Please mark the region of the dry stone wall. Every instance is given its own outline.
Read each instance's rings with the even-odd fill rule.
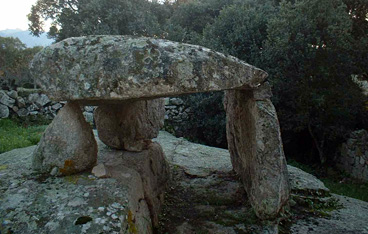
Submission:
[[[185,103],[180,97],[172,97],[168,98],[165,98],[165,129],[170,132],[175,133],[176,136],[184,136],[186,128],[185,127],[191,119],[191,114],[192,116],[193,112],[192,108]]]
[[[42,94],[38,89],[20,89],[18,90],[0,90],[0,118],[22,117],[33,116],[42,116],[50,120],[54,119],[57,113],[66,103],[65,101],[58,102],[52,101],[49,98],[46,94]],[[190,117],[193,112],[191,107],[185,104],[180,97],[172,97],[168,98],[165,98],[165,127],[168,128],[177,135],[182,136],[184,135],[185,127],[190,120]],[[85,106],[82,110],[86,121],[92,124],[94,123],[94,111],[97,106]]]
[[[30,116],[39,117],[43,117],[50,120],[54,119],[57,113],[66,103],[66,101],[57,102],[51,101],[47,95],[40,92],[40,90],[34,89],[25,89],[21,88],[17,90],[0,90],[0,119],[15,117],[26,117]],[[95,107],[93,106],[85,106],[82,110],[87,122],[93,123],[93,114]]]
[[[340,154],[337,160],[337,165],[339,168],[355,178],[363,180],[368,181],[368,133],[365,129],[352,132],[349,139],[344,143],[343,143],[341,147]]]
[[[63,107],[66,102],[54,102],[49,99],[47,95],[43,94],[38,90],[18,89],[20,90],[0,90],[0,118],[7,118],[15,116],[21,117],[42,115],[51,120],[56,116],[57,111]]]

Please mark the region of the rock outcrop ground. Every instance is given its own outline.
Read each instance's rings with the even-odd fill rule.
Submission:
[[[292,191],[290,209],[280,220],[278,225],[274,222],[262,222],[257,219],[250,205],[238,176],[232,170],[229,153],[227,150],[210,147],[192,143],[162,131],[156,140],[162,145],[171,169],[172,179],[165,196],[166,200],[160,215],[160,228],[154,231],[161,233],[292,233],[300,234],[338,233],[368,233],[368,203],[354,199],[329,193],[324,184],[313,176],[293,167],[288,166],[291,187]],[[31,154],[36,147],[33,146],[0,154],[0,233],[145,233],[149,233],[150,211],[145,199],[143,180],[136,170],[124,166],[123,160],[109,172],[119,176],[98,179],[88,172],[66,177],[46,178],[35,175],[31,169]],[[98,140],[100,150],[98,159],[101,164],[101,152],[110,151]]]
[[[368,233],[368,203],[359,200],[330,193],[323,183],[315,177],[295,167],[288,166],[291,194],[290,210],[286,212],[284,217],[280,217],[278,225],[274,222],[262,222],[257,219],[248,201],[242,185],[238,177],[232,170],[229,152],[225,150],[192,143],[182,138],[176,138],[166,132],[160,132],[157,140],[162,145],[173,172],[173,179],[166,196],[166,201],[161,216],[161,222],[160,233],[283,233],[309,234],[332,233],[336,234],[343,233],[355,234]]]

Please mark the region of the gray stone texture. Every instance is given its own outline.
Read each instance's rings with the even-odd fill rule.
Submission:
[[[113,178],[99,179],[88,173],[77,174],[65,177],[46,177],[34,175],[32,168],[32,154],[36,146],[32,146],[0,154],[0,204],[0,233],[58,233],[62,234],[81,233],[109,233],[113,234],[126,233],[134,233],[151,234],[152,230],[149,210],[145,200],[142,179],[138,172],[125,166],[120,159],[116,165],[110,165],[109,170]]]
[[[159,215],[163,201],[166,188],[170,178],[169,167],[160,144],[156,143],[151,143],[146,150],[139,152],[131,152],[111,149],[105,146],[101,143],[99,143],[99,162],[105,166],[108,174],[114,176],[114,173],[110,171],[112,167],[119,171],[119,165],[127,167],[137,172],[141,176],[144,194],[144,198],[150,211],[153,226],[157,227],[159,224]]]
[[[310,190],[316,193],[327,194],[329,193],[329,189],[325,187],[325,186],[322,181],[319,180],[314,176],[301,170],[301,169],[291,166],[288,165],[287,170],[288,170],[290,185],[290,189],[294,191],[294,192],[298,192],[303,194],[307,194]]]
[[[165,111],[164,103],[164,99],[154,99],[152,100],[125,102],[120,104],[99,106],[94,113],[94,117],[99,135],[102,142],[111,147],[117,149],[124,149],[130,151],[140,151],[147,149],[153,138],[157,137],[159,130],[163,127]]]
[[[8,118],[9,116],[9,108],[6,106],[2,104],[0,104],[0,118]]]
[[[342,144],[340,150],[340,154],[337,158],[337,167],[344,171],[353,177],[361,180],[368,181],[368,134],[367,130],[361,129],[363,130],[358,130],[351,133],[349,138],[346,142]]]
[[[28,101],[36,105],[38,106],[36,107],[40,107],[39,108],[44,106],[51,102],[49,98],[44,94],[33,93],[28,96]]]
[[[265,223],[249,224],[249,218],[242,221],[241,217],[253,210],[247,205],[247,201],[239,203],[242,186],[237,179],[226,176],[231,170],[232,166],[229,151],[222,149],[192,143],[182,138],[177,138],[163,130],[155,140],[162,145],[166,156],[173,169],[173,176],[183,169],[185,174],[180,176],[179,186],[183,188],[184,196],[200,194],[204,200],[197,200],[205,205],[198,206],[194,203],[178,205],[188,206],[190,211],[198,214],[197,219],[191,219],[189,213],[180,213],[176,216],[185,221],[176,226],[176,232],[168,232],[171,233],[209,233],[282,233],[289,233],[288,229],[272,230],[274,226],[266,227]],[[327,234],[331,233],[342,234],[355,234],[368,233],[367,227],[368,219],[368,203],[355,199],[334,194],[329,197],[328,190],[323,183],[314,176],[292,166],[287,166],[289,173],[290,189],[294,195],[302,194],[301,198],[309,202],[313,201],[342,204],[343,208],[329,211],[322,216],[314,217],[303,215],[291,220],[292,224],[290,233],[301,234]],[[224,223],[224,225],[213,226],[209,220],[213,220],[214,216],[218,223]],[[210,198],[216,202],[208,204],[206,200]],[[236,219],[231,221],[231,226],[227,223],[232,216]],[[180,191],[174,190],[173,194],[180,196]],[[175,213],[176,209],[167,211]],[[313,196],[304,197],[308,194]]]
[[[55,117],[58,111],[62,108],[64,104],[52,101],[44,94],[40,93],[40,90],[34,89],[30,89],[18,88],[18,90],[12,90],[8,91],[0,90],[0,105],[4,105],[8,106],[9,114],[5,115],[5,108],[3,108],[3,112],[4,118],[13,117],[26,117],[30,115],[39,118],[37,117],[45,118],[51,120]]]
[[[239,87],[256,87],[267,77],[267,73],[244,62],[234,57],[225,55],[200,46],[186,44],[151,38],[126,36],[88,36],[82,37],[70,38],[45,48],[35,56],[30,66],[31,71],[36,79],[36,83],[55,101],[70,100],[78,100],[91,105],[109,101],[112,102],[120,100],[172,96],[190,93],[232,89]]]
[[[1,90],[0,91],[0,104],[6,105],[6,106],[10,107],[10,108],[14,106],[15,102],[15,100],[7,95],[5,91]]]
[[[225,92],[225,99],[224,103],[227,115],[227,135],[228,145],[234,170],[239,174],[243,182],[251,203],[258,217],[265,219],[274,219],[287,203],[289,196],[289,189],[287,169],[282,144],[278,120],[275,109],[263,87],[260,87],[260,92],[245,90],[231,90]]]
[[[59,112],[51,124],[49,125],[41,139],[33,155],[33,168],[38,171],[45,173],[50,173],[55,166],[59,169],[58,175],[67,175],[74,174],[91,168],[96,165],[97,155],[97,145],[90,125],[85,120],[78,103],[72,102],[66,104]]]

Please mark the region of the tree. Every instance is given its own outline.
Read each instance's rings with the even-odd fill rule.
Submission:
[[[97,34],[102,34],[125,35],[125,34],[138,35],[153,36],[160,33],[160,26],[157,17],[151,13],[151,9],[154,5],[156,12],[160,8],[160,4],[151,2],[144,0],[38,0],[36,4],[32,6],[31,13],[27,16],[30,22],[29,27],[30,31],[36,36],[44,32],[43,24],[44,20],[51,19],[52,25],[49,31],[49,36],[59,41],[69,37],[90,35]]]
[[[204,34],[203,44],[211,48],[234,56],[257,66],[262,67],[262,64],[259,64],[259,58],[263,48],[263,44],[267,38],[267,24],[269,19],[276,14],[277,10],[276,6],[271,1],[265,0],[261,1],[247,0],[238,2],[223,9],[218,17],[214,20],[213,24],[207,26],[204,30],[203,36]]]
[[[31,60],[36,53],[41,49],[41,47],[27,48],[18,38],[8,37],[0,37],[0,73],[1,85],[3,89],[13,87],[22,83],[26,82],[30,82],[30,78],[28,69],[28,65]]]
[[[357,128],[367,127],[367,113],[364,109],[364,98],[359,89],[352,81],[351,77],[354,66],[351,58],[352,28],[352,23],[344,3],[340,0],[298,0],[293,3],[283,1],[280,5],[280,13],[269,22],[268,29],[268,38],[262,56],[262,62],[267,70],[271,75],[271,80],[274,84],[275,102],[279,115],[284,138],[288,141],[300,137],[306,141],[309,136],[313,143],[311,147],[317,150],[320,162],[324,163],[329,159],[333,159],[337,147],[348,133]]]
[[[363,79],[368,80],[368,73],[367,69],[368,59],[368,52],[367,54],[368,48],[368,0],[344,0],[344,2],[347,6],[346,10],[348,13],[352,22],[352,33],[353,41],[351,50],[351,54],[352,60],[354,64],[354,73],[358,75],[359,78]]]
[[[185,42],[193,44],[201,44],[203,31],[207,25],[211,24],[215,21],[221,10],[232,4],[236,0],[194,0],[192,1],[179,1],[175,2],[173,7],[174,9],[172,15],[165,26],[164,30],[166,33],[168,39],[181,42]]]

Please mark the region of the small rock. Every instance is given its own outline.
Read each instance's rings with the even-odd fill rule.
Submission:
[[[117,204],[116,202],[112,204],[111,207],[117,209],[123,208],[122,207],[118,202]]]
[[[100,207],[99,206],[98,211],[102,212],[106,209],[104,207]]]
[[[94,113],[86,112],[87,111],[83,112],[83,114],[85,118],[88,123],[93,123],[94,119],[93,114]]]
[[[170,104],[175,105],[182,105],[183,104],[183,100],[179,98],[174,98],[170,99]]]
[[[7,93],[9,97],[14,98],[12,99],[16,99],[18,97],[18,93],[14,90],[12,90]]]
[[[28,96],[28,99],[30,102],[35,104],[40,108],[46,105],[52,101],[44,94],[33,93]]]
[[[62,108],[62,105],[59,103],[57,103],[53,105],[50,107],[54,110],[58,110]]]
[[[26,106],[26,102],[25,101],[22,97],[18,97],[17,100],[17,106],[20,108],[24,108]]]
[[[11,109],[15,112],[16,112],[20,109],[16,106],[15,106]]]
[[[109,178],[110,176],[104,165],[105,164],[99,164],[92,169],[92,174],[97,177],[100,178]]]
[[[365,164],[365,161],[363,157],[361,157],[360,160],[360,164],[363,165]]]
[[[2,104],[0,104],[0,118],[8,118],[9,116],[9,111],[8,107]]]
[[[14,99],[9,97],[4,91],[0,90],[0,103],[9,107],[13,107],[15,103],[15,100]]]
[[[55,176],[58,174],[59,170],[59,168],[57,167],[55,167],[51,170],[50,175]]]
[[[92,113],[95,109],[95,107],[93,106],[85,106],[84,109],[86,112],[91,112]]]

